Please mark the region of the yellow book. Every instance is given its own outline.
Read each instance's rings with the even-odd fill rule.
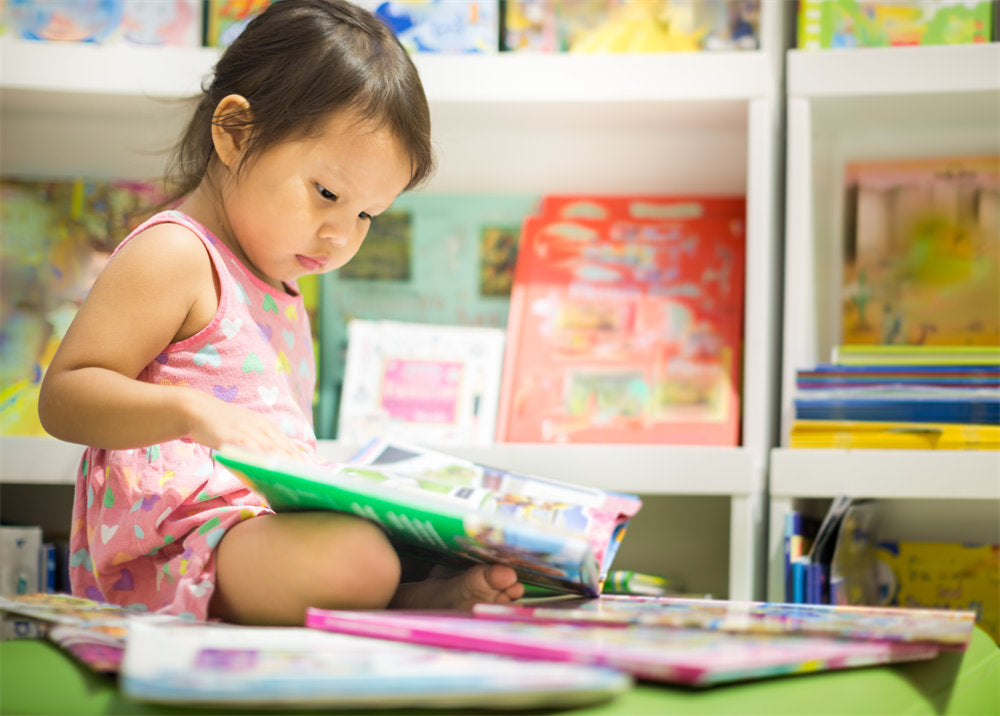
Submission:
[[[794,448],[907,449],[994,450],[1000,449],[1000,425],[848,421],[796,420],[792,425],[789,445]]]
[[[977,612],[977,623],[1000,644],[1000,545],[969,545],[953,543],[882,541],[876,547],[876,559],[879,583],[885,597],[883,604],[893,606],[971,610]]]
[[[833,362],[842,365],[936,365],[942,366],[965,365],[1000,365],[1000,346],[994,345],[919,346],[907,345],[841,345],[834,348]]]

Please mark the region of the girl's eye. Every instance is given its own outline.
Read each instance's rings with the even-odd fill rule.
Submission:
[[[325,199],[332,201],[336,201],[339,197],[337,195],[324,187],[322,185],[316,184],[316,187],[320,195]]]

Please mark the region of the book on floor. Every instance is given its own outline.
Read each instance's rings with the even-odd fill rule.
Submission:
[[[701,687],[731,682],[818,671],[933,658],[939,653],[938,645],[932,643],[842,639],[796,634],[735,633],[701,628],[671,627],[631,623],[589,624],[544,621],[500,620],[423,613],[383,611],[354,612],[308,608],[305,626],[331,631],[462,650],[501,654],[520,658],[600,665],[623,670],[638,678]]]
[[[540,604],[477,604],[473,610],[477,618],[589,624],[640,624],[648,626],[698,628],[736,633],[799,634],[847,639],[930,643],[944,649],[964,650],[971,638],[976,615],[972,610],[831,605],[640,596],[604,595],[598,599],[562,599]]]
[[[459,653],[428,647],[292,627],[248,627],[201,623],[167,626],[137,624],[130,633],[120,676],[122,694],[133,700],[206,707],[273,707],[358,709],[367,708],[563,708],[608,700],[630,688],[630,677],[611,669],[574,664],[525,662],[488,654]]]

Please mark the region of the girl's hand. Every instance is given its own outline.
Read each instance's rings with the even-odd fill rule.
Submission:
[[[264,416],[242,407],[232,405],[204,393],[196,392],[197,397],[194,404],[190,421],[190,435],[194,441],[213,449],[220,449],[226,444],[262,453],[301,457],[302,451],[295,442]]]

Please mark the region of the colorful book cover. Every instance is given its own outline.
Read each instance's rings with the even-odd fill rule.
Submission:
[[[909,609],[880,606],[848,606],[665,597],[604,595],[596,599],[573,598],[535,605],[514,604],[510,605],[478,604],[473,611],[478,618],[544,623],[593,624],[637,624],[662,627],[694,628],[735,633],[796,634],[868,641],[889,641],[930,643],[943,648],[961,650],[968,645],[974,625],[975,612],[938,609]]]
[[[180,617],[130,610],[124,607],[65,594],[31,593],[9,598],[0,597],[0,613],[4,626],[11,625],[18,627],[17,638],[47,638],[85,666],[98,672],[117,673],[120,668],[126,641],[132,627],[138,620],[153,623],[181,623]]]
[[[990,42],[993,38],[993,3],[987,0],[798,0],[797,46],[806,50],[841,48],[956,44]]]
[[[205,46],[227,48],[250,22],[255,17],[262,12],[271,4],[272,0],[205,0],[206,4],[205,9],[206,22],[205,31]]]
[[[758,49],[760,0],[506,0],[504,14],[504,49],[514,51],[557,52],[637,52],[747,50]]]
[[[149,208],[163,201],[165,193],[153,182],[83,180],[41,181],[4,178],[0,183],[0,221],[3,227],[0,261],[2,267],[0,328],[0,435],[45,435],[37,416],[37,401],[42,377],[85,296],[116,245],[148,214]]]
[[[147,0],[124,0],[124,12],[120,32],[125,41],[135,44],[151,46],[173,46],[200,47],[203,43],[203,15],[202,0],[160,0],[154,3]]]
[[[739,443],[741,358],[744,290],[744,224],[742,210],[739,215],[665,220],[605,219],[554,219],[544,215],[525,219],[511,297],[497,436],[499,442],[632,443],[735,445]]]
[[[519,658],[601,665],[622,670],[638,678],[701,687],[746,680],[935,657],[939,652],[935,644],[837,639],[790,634],[733,633],[709,629],[621,624],[612,625],[513,621],[395,612],[351,612],[308,608],[305,625],[318,629],[461,650],[501,654]]]
[[[591,596],[598,594],[630,520],[639,510],[642,502],[633,495],[602,490],[487,467],[446,454],[394,441],[375,440],[344,465],[306,463],[227,449],[216,454],[216,458],[267,499],[274,510],[326,509],[356,514],[381,524],[403,552],[431,561],[462,565],[480,562],[508,564],[517,571],[522,583]]]
[[[353,320],[348,326],[348,344],[338,426],[338,439],[356,444],[366,442],[371,435],[388,434],[405,441],[436,445],[490,445],[494,439],[505,333],[498,328],[420,324],[391,321]]]
[[[872,160],[849,162],[845,168],[845,241],[841,343],[851,345],[1000,346],[1000,155],[985,155],[888,161]]]
[[[358,4],[372,12],[390,27],[405,48],[412,53],[422,52],[443,53],[496,53],[499,49],[499,3],[495,0],[463,0],[459,2],[451,0],[359,0]]]
[[[487,654],[459,653],[421,646],[292,627],[246,627],[202,623],[173,626],[136,624],[130,633],[119,678],[123,695],[136,701],[206,707],[363,709],[406,708],[432,709],[563,708],[586,705],[611,699],[631,688],[630,677],[610,669],[576,664],[527,662]]]
[[[1000,644],[1000,545],[880,540],[876,547],[878,588],[882,604],[924,608],[971,610],[976,614],[978,623]]]
[[[106,43],[122,41],[142,45],[200,46],[202,42],[202,9],[200,0],[103,0],[99,2],[76,0],[7,0],[0,4],[0,31],[5,29],[21,39],[48,41]]]

